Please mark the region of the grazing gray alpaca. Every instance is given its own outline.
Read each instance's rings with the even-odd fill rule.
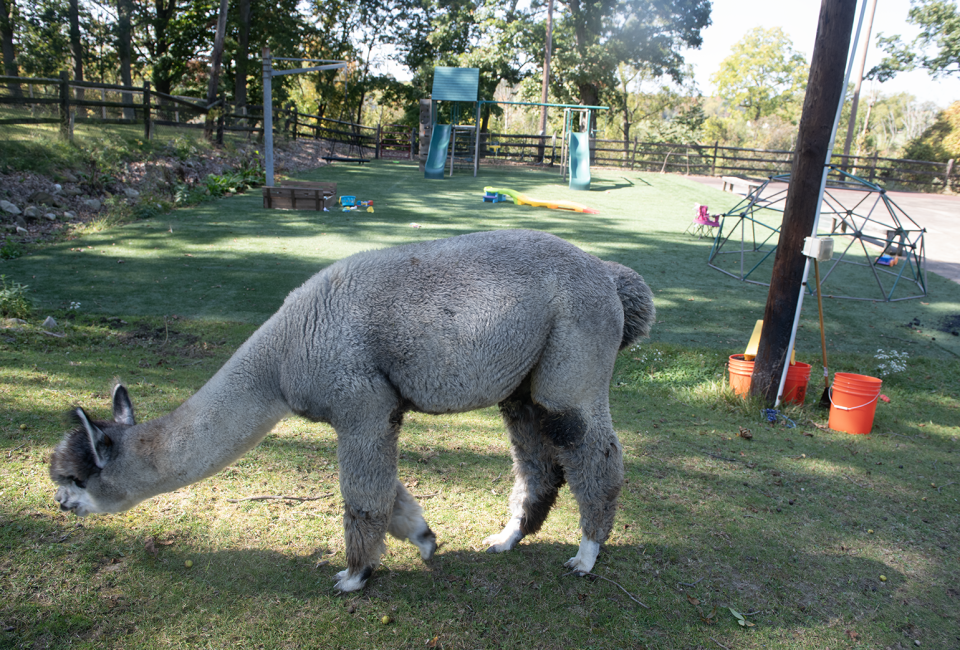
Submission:
[[[611,530],[623,475],[622,449],[614,431],[607,403],[616,353],[649,332],[655,316],[651,292],[637,273],[619,264],[602,261],[547,233],[515,230],[479,233],[353,255],[326,268],[289,295],[280,309],[233,356],[206,385],[171,414],[137,425],[126,389],[118,384],[113,393],[114,422],[93,422],[80,407],[73,412],[80,425],[53,450],[50,469],[61,508],[81,515],[123,511],[143,500],[210,477],[253,447],[290,412],[333,425],[338,437],[339,478],[343,500],[347,568],[336,575],[340,591],[360,590],[381,559],[386,532],[415,544],[425,560],[436,550],[436,540],[417,503],[397,478],[399,428],[405,411],[453,414],[499,403],[512,443],[515,483],[510,500],[511,518],[503,531],[486,539],[490,552],[509,551],[526,535],[538,532],[565,481],[579,504],[582,539],[578,553],[565,564],[578,573],[589,572]]]

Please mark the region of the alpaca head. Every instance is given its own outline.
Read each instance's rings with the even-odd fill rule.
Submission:
[[[50,459],[50,477],[59,486],[55,498],[62,510],[71,511],[80,516],[101,512],[116,512],[132,506],[124,488],[117,480],[116,464],[122,465],[118,460],[123,454],[124,432],[135,424],[133,409],[128,393],[122,385],[117,384],[113,391],[113,422],[91,420],[82,408],[77,407],[70,414],[79,425],[67,434],[53,452]]]

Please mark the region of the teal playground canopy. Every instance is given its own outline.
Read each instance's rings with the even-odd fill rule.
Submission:
[[[431,97],[432,101],[476,102],[478,98],[479,86],[479,68],[463,68],[435,67],[434,72],[434,78]]]

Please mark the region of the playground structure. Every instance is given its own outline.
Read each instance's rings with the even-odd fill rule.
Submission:
[[[272,79],[277,76],[346,68],[349,62],[338,60],[324,60],[300,58],[273,57],[268,47],[264,48],[262,61],[263,83],[263,106],[264,124],[269,125],[273,124],[272,111]],[[273,133],[271,128],[264,128],[265,186],[274,187],[274,177]],[[273,60],[284,61],[309,62],[324,63],[324,65],[284,70],[274,70],[273,65]]]
[[[431,133],[428,152],[424,168],[425,179],[440,179],[444,177],[448,157],[452,177],[457,155],[456,138],[458,132],[472,132],[477,130],[475,125],[459,124],[461,103],[474,103],[478,102],[479,84],[479,68],[460,68],[438,67],[434,69],[434,77],[431,95],[430,112]],[[439,110],[438,102],[450,102],[450,124],[438,124]]]
[[[569,187],[575,190],[590,190],[590,161],[591,115],[593,110],[608,110],[608,107],[530,102],[479,100],[479,69],[438,67],[435,70],[428,115],[426,108],[422,108],[421,123],[429,122],[429,129],[420,131],[424,134],[429,131],[429,143],[424,168],[425,179],[442,179],[448,172],[451,177],[458,163],[472,163],[475,177],[478,173],[482,146],[497,153],[499,144],[482,142],[480,128],[482,110],[485,105],[509,105],[564,108],[564,124],[562,137],[561,170],[564,180],[569,175]],[[461,105],[465,103],[476,104],[476,117],[473,124],[460,124]],[[449,124],[439,123],[439,102],[449,102]],[[463,136],[473,136],[473,148],[460,144]],[[574,130],[574,124],[579,119],[579,130]]]
[[[838,240],[833,258],[820,278],[820,287],[806,285],[809,292],[821,291],[824,297],[892,302],[927,296],[924,235],[925,231],[912,219],[878,186],[831,165],[823,198],[818,237],[831,237]],[[722,215],[708,260],[708,266],[742,281],[769,286],[757,277],[770,277],[791,174],[774,175],[753,190],[735,207]],[[737,261],[734,273],[720,265],[731,254]],[[868,291],[874,295],[848,295],[860,288],[876,287]],[[837,289],[831,290],[826,286],[829,282]]]
[[[530,102],[519,102],[488,100],[480,100],[477,104],[477,124],[480,120],[482,107],[486,104],[495,104],[560,108],[564,108],[564,124],[562,136],[561,163],[560,168],[564,179],[570,177],[569,188],[575,190],[590,190],[590,163],[591,111],[596,110],[609,110],[610,107]],[[474,151],[474,177],[478,175],[481,150],[481,133],[477,130]],[[580,117],[582,131],[573,131],[575,117]]]

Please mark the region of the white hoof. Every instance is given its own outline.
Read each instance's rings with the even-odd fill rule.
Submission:
[[[600,544],[583,536],[577,555],[569,559],[564,566],[581,575],[591,572],[594,566],[600,550]]]
[[[335,578],[337,582],[334,588],[342,592],[348,592],[360,590],[364,587],[366,580],[361,574],[350,575],[349,569],[336,573]]]
[[[487,537],[484,541],[484,545],[488,546],[487,553],[498,553],[512,550],[519,542],[523,537],[518,519],[511,519],[506,526],[500,533]]]

